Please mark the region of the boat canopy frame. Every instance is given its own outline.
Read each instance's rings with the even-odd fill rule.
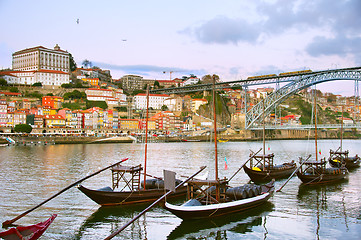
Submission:
[[[228,182],[229,182],[225,177],[224,179],[212,180],[202,180],[194,179],[189,181],[187,187],[187,193],[188,199],[196,199],[200,202],[206,205],[210,204],[214,204],[222,202],[226,202],[226,191],[228,187]],[[211,193],[215,193],[218,191],[219,193],[219,200],[215,199],[217,198],[216,196],[212,196],[213,194]]]
[[[111,168],[112,176],[112,188],[113,190],[117,188],[119,188],[120,184],[118,183],[123,182],[124,184],[123,188],[119,191],[123,191],[126,187],[128,187],[130,191],[139,191],[141,187],[140,186],[140,178],[141,172],[143,169],[141,165],[142,164],[135,166],[124,166],[119,164]]]

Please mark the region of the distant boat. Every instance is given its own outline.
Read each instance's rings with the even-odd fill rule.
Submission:
[[[330,151],[330,155],[329,159],[328,159],[331,166],[336,167],[340,167],[345,166],[348,170],[353,169],[359,167],[360,167],[360,162],[361,162],[360,158],[357,154],[353,157],[348,156],[349,152],[348,150],[342,151],[343,130],[343,109],[342,107],[341,127],[340,147],[335,151],[331,150]]]
[[[183,139],[185,138],[181,139],[181,141],[186,142],[199,142],[202,140],[196,139]]]
[[[330,155],[329,159],[328,159],[331,166],[336,167],[342,167],[343,164],[348,170],[360,167],[360,164],[361,160],[359,156],[357,154],[353,157],[348,156],[349,152],[348,150],[346,151],[337,151],[330,150]]]
[[[28,226],[19,226],[15,227],[3,232],[0,232],[0,237],[7,240],[18,240],[16,239],[23,240],[35,240],[39,238],[46,230],[54,220],[55,219],[57,215],[53,214],[49,219],[43,222],[41,222],[37,224]]]
[[[273,179],[280,179],[289,177],[296,169],[296,163],[292,161],[278,165],[274,165],[273,162],[274,154],[259,155],[255,155],[251,158],[249,167],[245,165],[243,166],[244,170],[251,180],[256,183],[265,182],[269,181]]]
[[[348,170],[343,166],[335,168],[326,168],[326,162],[325,158],[318,160],[317,133],[317,120],[316,97],[316,93],[315,95],[314,105],[315,119],[315,157],[314,161],[308,159],[304,161],[300,157],[300,162],[304,162],[300,167],[298,171],[297,170],[297,175],[301,181],[305,184],[322,184],[335,182],[344,179],[348,176]]]
[[[256,183],[267,182],[272,181],[270,180],[275,179],[275,180],[289,177],[296,169],[296,163],[293,161],[277,165],[274,164],[274,154],[266,154],[265,147],[265,130],[264,101],[263,104],[263,149],[263,154],[258,155],[251,153],[250,157],[249,166],[244,165],[243,167],[246,174],[250,177],[252,181]]]
[[[222,143],[230,141],[227,139],[218,139],[218,142]]]

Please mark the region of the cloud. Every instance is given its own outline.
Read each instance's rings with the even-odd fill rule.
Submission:
[[[278,0],[271,2],[261,1],[251,4],[257,4],[254,9],[254,14],[258,16],[258,20],[254,22],[247,21],[241,17],[237,18],[230,18],[226,16],[218,16],[205,22],[198,26],[188,28],[180,33],[186,34],[205,44],[236,44],[240,43],[261,44],[260,36],[267,36],[264,39],[274,36],[285,34],[290,31],[301,33],[313,30],[314,38],[305,49],[308,54],[315,57],[323,55],[338,55],[343,56],[348,53],[359,54],[361,46],[358,42],[361,42],[361,36],[360,32],[361,24],[361,0],[341,0],[337,1],[321,0],[312,1],[306,0],[295,1],[283,0]],[[327,39],[325,35],[329,36]]]
[[[193,33],[200,42],[207,43],[217,43],[224,44],[231,43],[236,44],[240,41],[248,42],[252,42],[256,41],[259,35],[259,32],[257,32],[257,26],[254,26],[241,19],[231,19],[225,16],[221,16],[204,23],[198,27],[193,30]]]

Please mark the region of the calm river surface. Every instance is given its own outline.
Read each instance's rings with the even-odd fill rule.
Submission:
[[[303,187],[297,177],[292,178],[282,191],[274,194],[269,203],[259,208],[217,219],[185,222],[160,207],[153,208],[114,239],[280,239],[361,239],[361,168],[351,172],[348,180],[337,184],[320,187]],[[140,144],[76,144],[63,145],[33,146],[0,147],[0,184],[1,188],[0,205],[0,222],[11,219],[41,202],[65,187],[82,178],[125,157],[130,158],[124,165],[143,164],[144,146]],[[24,225],[33,224],[44,220],[55,212],[58,216],[41,239],[103,239],[135,216],[148,205],[142,205],[134,207],[101,207],[89,199],[74,187],[17,221],[16,223]],[[203,165],[208,166],[209,176],[213,177],[214,145],[209,143],[187,142],[189,143],[148,143],[148,173],[161,177],[164,169],[176,171],[178,177],[195,173]],[[259,142],[228,142],[218,144],[220,176],[230,177],[247,159],[251,149],[256,152],[261,146]],[[275,154],[275,161],[279,163],[291,160],[298,160],[298,156],[306,156],[314,151],[313,141],[300,140],[268,141],[266,147]],[[111,174],[108,170],[82,183],[86,186],[94,189],[111,185]],[[319,146],[322,156],[327,157],[330,149],[336,149],[340,142],[335,140],[319,140]],[[349,149],[350,155],[361,154],[361,140],[343,140],[343,149]],[[230,182],[233,186],[248,183],[248,176],[242,171]],[[282,180],[275,183],[277,190],[286,180]],[[224,168],[225,157],[228,163],[228,171]]]

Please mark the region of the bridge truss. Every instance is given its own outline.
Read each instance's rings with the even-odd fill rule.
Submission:
[[[306,74],[298,77],[299,78],[293,80],[276,91],[266,97],[263,102],[260,102],[248,111],[246,113],[246,118],[245,129],[252,129],[257,123],[261,118],[264,110],[266,115],[270,113],[276,107],[291,95],[306,88],[310,87],[310,86],[329,81],[342,80],[353,80],[358,81],[361,77],[361,69],[357,68],[358,69],[346,69],[332,70],[313,73]]]
[[[267,75],[263,77],[252,78],[250,79],[216,83],[215,88],[219,90],[236,86],[241,86],[244,90],[244,92],[247,93],[250,86],[269,84],[276,84],[276,91],[269,95],[264,100],[264,107],[262,102],[257,103],[253,108],[249,109],[249,99],[246,93],[245,99],[245,107],[244,111],[246,116],[245,127],[247,129],[257,129],[263,113],[263,107],[266,115],[275,109],[280,104],[290,96],[310,86],[325,82],[339,80],[355,80],[355,102],[356,112],[358,112],[359,94],[358,83],[361,77],[361,67],[337,69],[313,72],[304,72],[292,74],[272,75]],[[171,88],[151,90],[150,93],[182,94],[183,93],[203,91],[208,91],[212,90],[212,84],[197,84],[188,86]],[[285,83],[284,87],[279,87],[281,83]]]

